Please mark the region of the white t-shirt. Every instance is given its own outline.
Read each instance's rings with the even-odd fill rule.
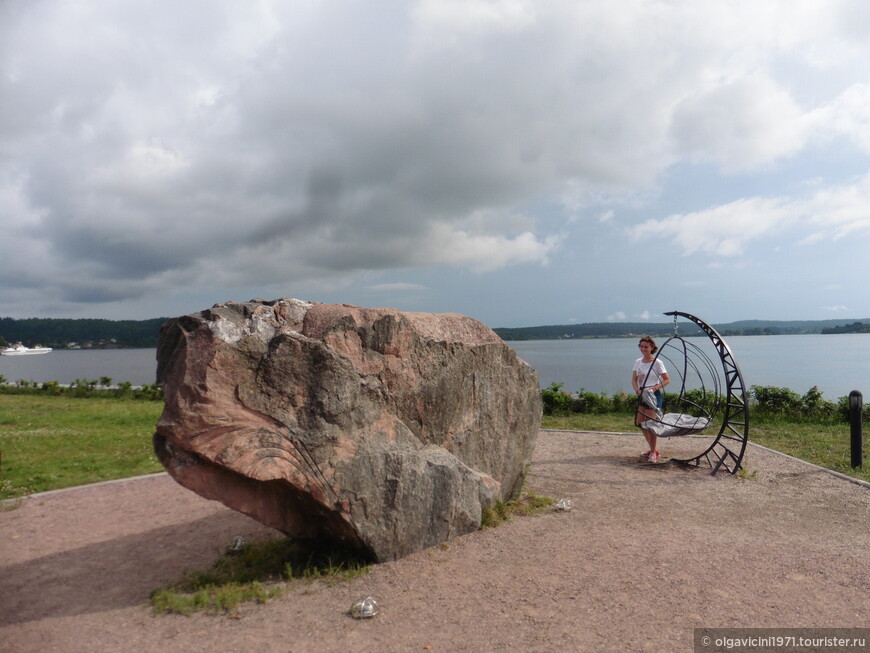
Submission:
[[[659,384],[663,380],[661,376],[667,373],[664,365],[660,359],[647,363],[643,361],[642,357],[636,360],[633,367],[633,372],[637,372],[637,378],[638,386],[641,390],[646,387],[651,387]],[[652,371],[649,370],[653,367]]]

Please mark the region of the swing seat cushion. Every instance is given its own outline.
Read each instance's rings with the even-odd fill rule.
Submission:
[[[654,391],[650,388],[644,388],[640,396],[640,401],[642,406],[649,409],[658,410],[658,406],[656,397]]]
[[[644,427],[659,437],[669,437],[687,435],[700,432],[709,426],[711,420],[708,418],[676,413],[668,413],[663,415],[658,419],[645,421]]]

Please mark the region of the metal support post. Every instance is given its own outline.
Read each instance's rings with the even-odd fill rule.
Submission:
[[[862,407],[863,401],[861,392],[857,390],[853,390],[849,395],[849,411],[851,431],[851,465],[853,468],[862,467],[863,452],[862,449],[862,431],[863,411]]]

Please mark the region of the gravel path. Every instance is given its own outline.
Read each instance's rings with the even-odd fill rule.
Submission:
[[[643,439],[638,435],[541,431],[528,483],[536,493],[572,500],[573,510],[522,518],[374,568],[367,576],[340,584],[299,583],[286,596],[263,605],[245,606],[232,616],[152,616],[145,603],[151,590],[177,577],[183,568],[205,568],[237,536],[266,537],[271,531],[217,503],[204,500],[161,475],[26,498],[17,509],[0,512],[0,650],[8,653],[169,651],[201,652],[511,651],[692,651],[695,627],[870,627],[870,489],[759,448],[750,447],[745,464],[751,479],[640,461]],[[382,609],[374,619],[356,621],[345,614],[354,599],[375,595]],[[696,441],[685,438],[665,443],[664,456],[699,449]]]

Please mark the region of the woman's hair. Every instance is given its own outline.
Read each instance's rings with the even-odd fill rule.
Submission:
[[[638,344],[646,342],[650,344],[652,349],[650,353],[655,354],[658,350],[658,348],[654,341],[652,337],[648,336],[642,336]]]

